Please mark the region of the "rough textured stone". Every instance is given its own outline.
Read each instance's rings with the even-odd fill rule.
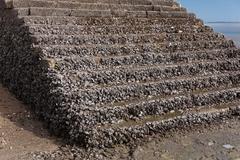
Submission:
[[[240,50],[236,48],[232,41],[227,39],[222,35],[214,32],[212,28],[206,26],[193,14],[189,13],[173,0],[126,0],[122,1],[110,0],[81,0],[61,1],[23,0],[7,2],[0,0],[0,81],[20,99],[32,106],[33,110],[44,120],[50,130],[57,135],[61,136],[72,142],[85,146],[108,147],[117,144],[124,144],[149,135],[162,134],[176,128],[183,128],[198,124],[217,122],[233,116],[239,116],[240,80],[240,65],[239,60]]]

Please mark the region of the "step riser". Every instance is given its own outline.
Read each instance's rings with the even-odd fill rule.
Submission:
[[[179,4],[171,0],[171,1],[166,0],[162,1],[152,1],[134,0],[99,0],[73,0],[67,1],[61,0],[63,1],[57,0],[51,0],[47,1],[49,5],[53,4],[64,4],[66,5],[70,3],[71,6],[71,3],[89,3],[93,5],[96,4],[116,4],[120,5],[120,4],[137,5],[158,5],[175,6],[179,6]],[[42,3],[44,4],[47,2],[41,1],[37,1],[37,0],[33,2],[27,2],[23,0],[17,0],[19,1],[14,0],[14,4],[17,5],[28,5],[29,3],[42,4]]]
[[[81,10],[61,9],[54,9],[36,8],[19,8],[18,10],[17,8],[18,16],[64,16],[83,17],[133,17],[146,18],[150,17],[173,18],[184,18],[195,17],[195,15],[186,13],[187,12],[181,11],[169,12],[149,11],[123,11],[117,10],[111,11],[107,11],[87,10]]]
[[[99,10],[120,10],[139,11],[186,11],[186,9],[175,6],[165,5],[164,4],[160,6],[161,5],[133,5],[121,4],[93,3],[84,3],[60,1],[59,2],[49,1],[15,1],[13,5],[16,8],[26,8],[30,7],[55,8],[59,8],[78,9]]]
[[[169,34],[161,33],[163,34],[139,35],[125,35],[117,36],[119,35],[113,36],[59,36],[36,36],[36,44],[39,45],[113,45],[117,44],[122,45],[150,43],[160,43],[186,41],[220,41],[225,39],[222,35],[214,34],[210,34],[201,33],[195,34],[183,33]]]
[[[67,26],[55,26],[47,25],[49,26],[42,25],[40,26],[30,26],[29,28],[29,32],[35,35],[41,35],[39,34],[46,35],[97,35],[102,35],[123,34],[144,34],[161,33],[165,32],[166,33],[180,33],[178,32],[187,33],[206,33],[206,34],[213,31],[212,29],[208,27],[186,26],[181,25],[173,27],[172,29],[172,25],[168,26],[138,26],[101,26],[97,27],[85,26],[73,26],[73,25],[69,27]]]
[[[168,64],[181,63],[179,62],[185,63],[189,63],[193,61],[206,60],[222,60],[230,58],[240,58],[240,50],[235,52],[236,51],[226,50],[222,50],[220,51],[211,51],[211,53],[207,52],[179,52],[171,54],[172,53],[164,54],[160,54],[150,53],[142,54],[134,56],[114,57],[110,58],[100,58],[99,62],[101,66],[108,67],[116,67],[124,65],[147,65],[151,64],[153,65]]]
[[[100,45],[95,47],[91,46],[82,47],[76,46],[44,46],[40,46],[43,50],[43,52],[50,56],[65,56],[74,55],[82,57],[89,56],[114,56],[129,55],[133,55],[152,52],[153,53],[171,52],[186,51],[200,51],[204,49],[223,49],[235,47],[233,41],[227,41],[223,40],[225,41],[213,41],[207,42],[209,41],[189,42],[178,42],[174,43],[154,44],[141,44],[137,45],[131,44],[123,46]]]
[[[165,64],[166,65],[178,63],[190,63],[194,61],[211,60],[226,60],[230,58],[240,58],[240,50],[234,50],[227,49],[229,50],[223,50],[200,52],[188,52],[166,53],[161,53],[157,54],[153,53],[145,53],[137,55],[128,56],[104,57],[95,57],[83,58],[79,56],[72,55],[64,56],[60,55],[50,56],[46,53],[45,54],[49,59],[53,59],[58,63],[55,59],[59,59],[59,64],[58,66],[63,66],[62,69],[65,67],[64,62],[65,60],[68,65],[67,66],[69,69],[78,68],[82,70],[89,69],[93,69],[97,70],[104,69],[112,69],[115,67],[127,66],[131,67],[134,65],[138,67],[146,66],[161,65]],[[72,64],[74,64],[72,67],[74,68],[70,68]],[[69,57],[70,56],[73,58],[69,59]],[[70,65],[68,64],[71,63]]]
[[[170,25],[175,26],[176,24],[180,25],[184,25],[188,26],[192,25],[201,26],[203,25],[203,22],[198,19],[192,18],[164,18],[125,18],[106,18],[100,17],[96,18],[92,17],[91,18],[85,17],[70,17],[72,16],[64,17],[56,17],[58,16],[52,17],[40,17],[42,16],[31,17],[25,16],[27,17],[22,17],[25,23],[30,25],[32,24],[53,25],[93,25],[102,26],[109,25],[122,26],[131,24],[132,25],[137,25],[141,26],[148,25]]]
[[[165,81],[147,84],[139,84],[133,85],[123,86],[108,88],[97,89],[88,91],[83,91],[78,94],[75,98],[80,100],[83,105],[93,105],[100,104],[102,105],[115,102],[115,103],[139,99],[146,98],[150,96],[156,96],[158,95],[165,96],[188,91],[213,87],[218,87],[222,85],[226,85],[238,83],[240,82],[234,80],[239,79],[239,74],[238,77],[223,75],[225,76],[218,76],[214,78],[211,77],[190,79],[178,80]]]
[[[138,69],[132,70],[128,68],[132,68],[132,66],[126,66],[116,69],[111,70],[101,71],[101,69],[111,69],[111,67],[107,66],[97,65],[97,64],[96,60],[90,59],[66,59],[66,58],[62,60],[54,60],[54,68],[58,71],[63,72],[67,69],[70,71],[76,70],[81,71],[88,71],[90,68],[92,71],[92,73],[87,73],[87,76],[83,74],[81,80],[80,79],[81,84],[85,84],[86,81],[90,84],[88,85],[93,85],[100,82],[104,82],[104,84],[115,84],[124,83],[128,82],[132,80],[141,81],[152,78],[155,79],[161,77],[170,77],[165,74],[166,73],[170,74],[173,73],[177,73],[181,71],[179,70],[183,71],[190,68],[196,70],[197,67],[201,69],[201,68],[210,67],[208,71],[218,70],[218,71],[222,68],[232,65],[234,70],[239,68],[234,68],[234,65],[239,64],[238,60],[234,60],[228,64],[228,62],[220,62],[217,64],[216,62],[204,64],[204,62],[202,63],[192,63],[196,66],[192,66],[192,64],[187,65],[183,65],[169,67],[164,72],[164,66],[155,66],[151,64],[153,66],[148,66],[148,69]],[[141,66],[136,65],[135,68],[140,68]],[[135,77],[143,77],[140,79]],[[170,69],[172,71],[169,73]],[[93,79],[95,80],[93,83]]]
[[[179,3],[175,2],[177,1],[171,0],[160,0],[162,1],[156,0],[150,0],[152,1],[146,1],[144,2],[149,3],[150,2],[152,6],[153,5],[162,5],[175,6],[175,7],[180,6]],[[133,1],[135,0],[131,0]],[[134,3],[136,3],[135,1]]]
[[[221,105],[222,104],[240,100],[240,90],[234,89],[230,89],[232,90],[227,90],[219,92],[215,91],[215,92],[206,93],[202,94],[197,94],[185,95],[177,96],[172,98],[166,99],[149,100],[145,102],[138,102],[134,104],[127,104],[123,106],[107,107],[101,108],[98,112],[94,113],[90,116],[89,121],[91,121],[91,124],[95,125],[103,123],[118,123],[119,121],[133,119],[140,119],[143,117],[150,116],[164,115],[170,113],[171,110],[177,111],[181,110],[183,111],[194,108],[199,108],[203,106]]]
[[[12,31],[23,32],[27,34],[40,35],[97,35],[107,35],[120,34],[118,35],[125,34],[148,34],[171,33],[196,33],[196,34],[200,33],[204,33],[209,34],[213,33],[213,29],[207,26],[185,25],[177,25],[173,27],[172,25],[145,25],[147,26],[139,25],[132,26],[127,25],[123,26],[110,25],[98,26],[93,26],[85,25],[81,26],[71,25],[30,25],[29,23],[29,26],[22,25],[23,21],[16,20],[19,24],[16,26],[11,22],[8,23],[13,25],[11,28]],[[7,20],[3,20],[2,23],[7,23]]]
[[[216,122],[219,122],[225,119],[236,116],[239,116],[240,108],[236,107],[234,108],[222,111],[217,111],[212,113],[190,114],[192,115],[182,116],[178,118],[155,122],[151,122],[144,125],[134,126],[135,127],[122,128],[100,129],[95,129],[86,139],[88,146],[109,147],[110,147],[117,144],[125,144],[127,143],[136,141],[137,139],[141,139],[147,136],[148,135],[153,135],[157,134],[160,135],[164,135],[170,131],[176,129],[185,129],[190,127],[193,126],[204,124],[208,124]]]

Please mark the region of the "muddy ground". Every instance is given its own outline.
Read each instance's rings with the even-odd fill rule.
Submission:
[[[240,119],[225,120],[221,125],[196,126],[188,131],[175,131],[166,135],[163,137],[156,136],[144,141],[138,142],[129,146],[116,146],[115,148],[101,149],[92,149],[86,150],[81,148],[70,146],[63,144],[62,140],[50,135],[43,124],[37,120],[36,116],[30,112],[30,108],[20,102],[4,88],[0,84],[0,160],[60,160],[75,159],[77,160],[88,159],[92,160],[97,159],[112,159],[116,160],[120,159],[125,160],[171,160],[240,160]]]

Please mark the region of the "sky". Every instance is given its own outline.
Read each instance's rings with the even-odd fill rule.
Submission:
[[[182,4],[182,6],[188,9],[188,11],[196,13],[197,17],[198,17],[202,19],[206,22],[221,21],[231,22],[236,21],[240,22],[240,0],[176,0]]]

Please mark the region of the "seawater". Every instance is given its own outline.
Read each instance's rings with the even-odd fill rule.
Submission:
[[[207,25],[212,27],[217,32],[222,33],[224,34],[226,38],[231,39],[233,40],[238,47],[240,47],[240,22],[238,23],[207,23]]]

